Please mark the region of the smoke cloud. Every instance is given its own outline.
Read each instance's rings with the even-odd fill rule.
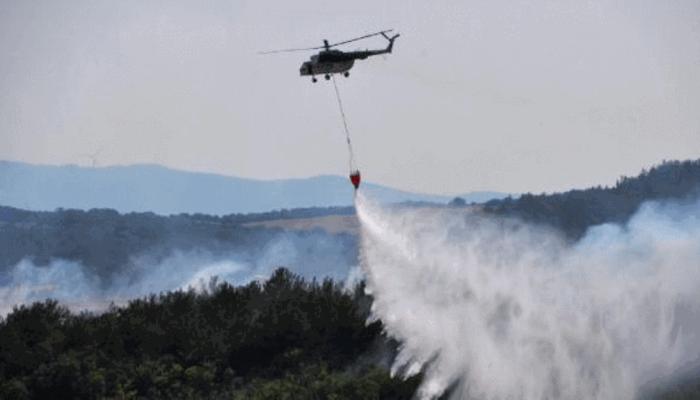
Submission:
[[[212,278],[216,277],[221,281],[226,281],[237,284],[265,276],[249,266],[232,260],[212,259],[203,254],[178,252],[154,265],[137,264],[128,276],[115,278],[106,288],[99,279],[86,272],[88,268],[78,262],[56,259],[46,266],[38,266],[26,259],[17,264],[5,277],[5,281],[0,290],[0,315],[7,315],[16,305],[29,304],[49,298],[55,299],[75,311],[100,311],[105,309],[112,303],[119,305],[127,303],[131,299],[165,291],[192,288],[199,291],[206,288]]]
[[[127,303],[131,299],[166,291],[192,288],[196,290],[207,289],[212,278],[238,285],[265,279],[278,267],[284,267],[306,278],[325,278],[344,279],[357,262],[356,247],[346,237],[329,235],[321,232],[302,233],[285,232],[244,251],[223,253],[199,249],[186,251],[175,250],[164,256],[157,251],[147,254],[134,255],[129,263],[113,273],[108,279],[96,276],[93,269],[78,262],[55,258],[47,265],[36,265],[29,259],[24,259],[10,269],[0,272],[0,317],[10,313],[14,306],[44,300],[48,298],[56,299],[74,311],[90,310],[97,311],[105,310],[112,303],[119,305]]]
[[[427,400],[450,392],[455,399],[631,399],[642,394],[643,388],[666,382],[697,365],[700,354],[700,203],[676,204],[647,203],[624,225],[604,225],[593,227],[576,243],[567,243],[557,232],[518,221],[485,216],[476,210],[467,213],[442,209],[381,209],[359,193],[355,202],[361,223],[361,262],[373,300],[372,316],[382,320],[388,334],[402,343],[391,373],[409,376],[423,371],[424,379],[417,396]]]

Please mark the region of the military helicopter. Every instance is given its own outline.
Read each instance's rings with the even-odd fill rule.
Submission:
[[[393,30],[382,31],[343,41],[331,44],[326,39],[323,46],[307,48],[287,49],[270,51],[259,53],[262,54],[269,54],[287,52],[307,51],[323,49],[317,54],[311,56],[309,61],[305,61],[301,66],[300,71],[300,76],[311,76],[314,83],[317,82],[316,75],[324,74],[325,79],[329,81],[331,74],[342,73],[345,77],[349,77],[349,70],[353,67],[355,60],[363,60],[371,56],[391,53],[392,51],[394,40],[400,36],[399,34],[392,36],[386,35]],[[333,48],[337,46],[357,41],[378,35],[382,36],[390,42],[385,49],[344,52]]]

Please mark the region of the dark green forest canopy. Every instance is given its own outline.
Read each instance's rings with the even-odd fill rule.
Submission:
[[[64,398],[68,399],[117,398],[287,398],[410,398],[420,378],[405,381],[389,377],[383,356],[390,357],[395,345],[383,338],[381,322],[366,323],[370,301],[364,294],[363,286],[359,284],[351,294],[334,281],[306,281],[284,269],[278,269],[266,282],[234,287],[226,283],[213,282],[207,292],[176,291],[134,300],[124,307],[113,307],[103,314],[72,313],[53,300],[16,307],[0,324],[0,398]]]

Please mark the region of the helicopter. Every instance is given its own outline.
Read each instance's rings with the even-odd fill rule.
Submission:
[[[346,77],[349,77],[349,70],[353,67],[355,60],[363,60],[371,56],[391,53],[395,39],[399,37],[399,33],[392,36],[386,35],[393,30],[386,30],[331,44],[324,39],[324,46],[306,48],[277,50],[259,53],[264,54],[317,50],[322,49],[318,54],[312,55],[308,61],[303,62],[300,68],[300,76],[311,76],[314,83],[317,82],[316,75],[323,74],[326,80],[329,80],[332,74],[342,74]],[[345,52],[333,48],[337,46],[357,41],[379,35],[383,36],[389,42],[388,46],[384,49]]]

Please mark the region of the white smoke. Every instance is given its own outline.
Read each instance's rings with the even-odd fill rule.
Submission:
[[[174,251],[165,257],[157,254],[144,254],[132,257],[128,265],[123,267],[108,278],[98,278],[90,267],[77,262],[61,259],[54,259],[47,265],[37,266],[27,258],[0,274],[0,316],[5,316],[16,306],[54,298],[74,311],[101,311],[107,309],[111,303],[122,306],[132,299],[168,291],[193,289],[199,291],[207,289],[212,279],[236,285],[246,284],[254,280],[265,280],[276,268],[285,267],[306,278],[343,278],[356,261],[344,240],[325,234],[307,234],[282,233],[248,252],[236,252],[217,254],[204,250]]]
[[[4,316],[8,313],[17,305],[30,303],[34,301],[42,301],[47,298],[70,299],[75,304],[85,305],[94,300],[97,294],[96,289],[99,285],[98,279],[92,278],[84,273],[84,269],[81,264],[56,260],[46,267],[37,267],[31,262],[27,260],[22,260],[4,276],[3,284],[0,288],[0,316]]]
[[[157,264],[137,266],[138,271],[127,277],[115,279],[106,288],[97,277],[86,273],[86,267],[77,262],[57,259],[44,266],[37,266],[27,259],[20,261],[5,277],[5,283],[0,289],[0,317],[8,314],[16,306],[53,298],[74,311],[101,311],[107,309],[110,304],[122,305],[132,299],[163,291],[193,289],[199,291],[206,289],[212,278],[216,277],[221,281],[227,281],[237,284],[245,283],[259,277],[252,268],[230,260],[208,260],[199,254],[176,253]]]
[[[458,399],[631,399],[640,394],[641,387],[671,378],[675,374],[694,365],[700,357],[700,203],[681,205],[646,204],[625,226],[604,225],[591,228],[582,240],[570,245],[555,232],[516,221],[487,217],[475,211],[420,209],[380,209],[358,193],[356,205],[361,224],[361,258],[369,290],[374,297],[373,317],[381,319],[388,333],[402,344],[391,373],[407,376],[423,371],[424,379],[417,396],[428,400],[449,392]]]

